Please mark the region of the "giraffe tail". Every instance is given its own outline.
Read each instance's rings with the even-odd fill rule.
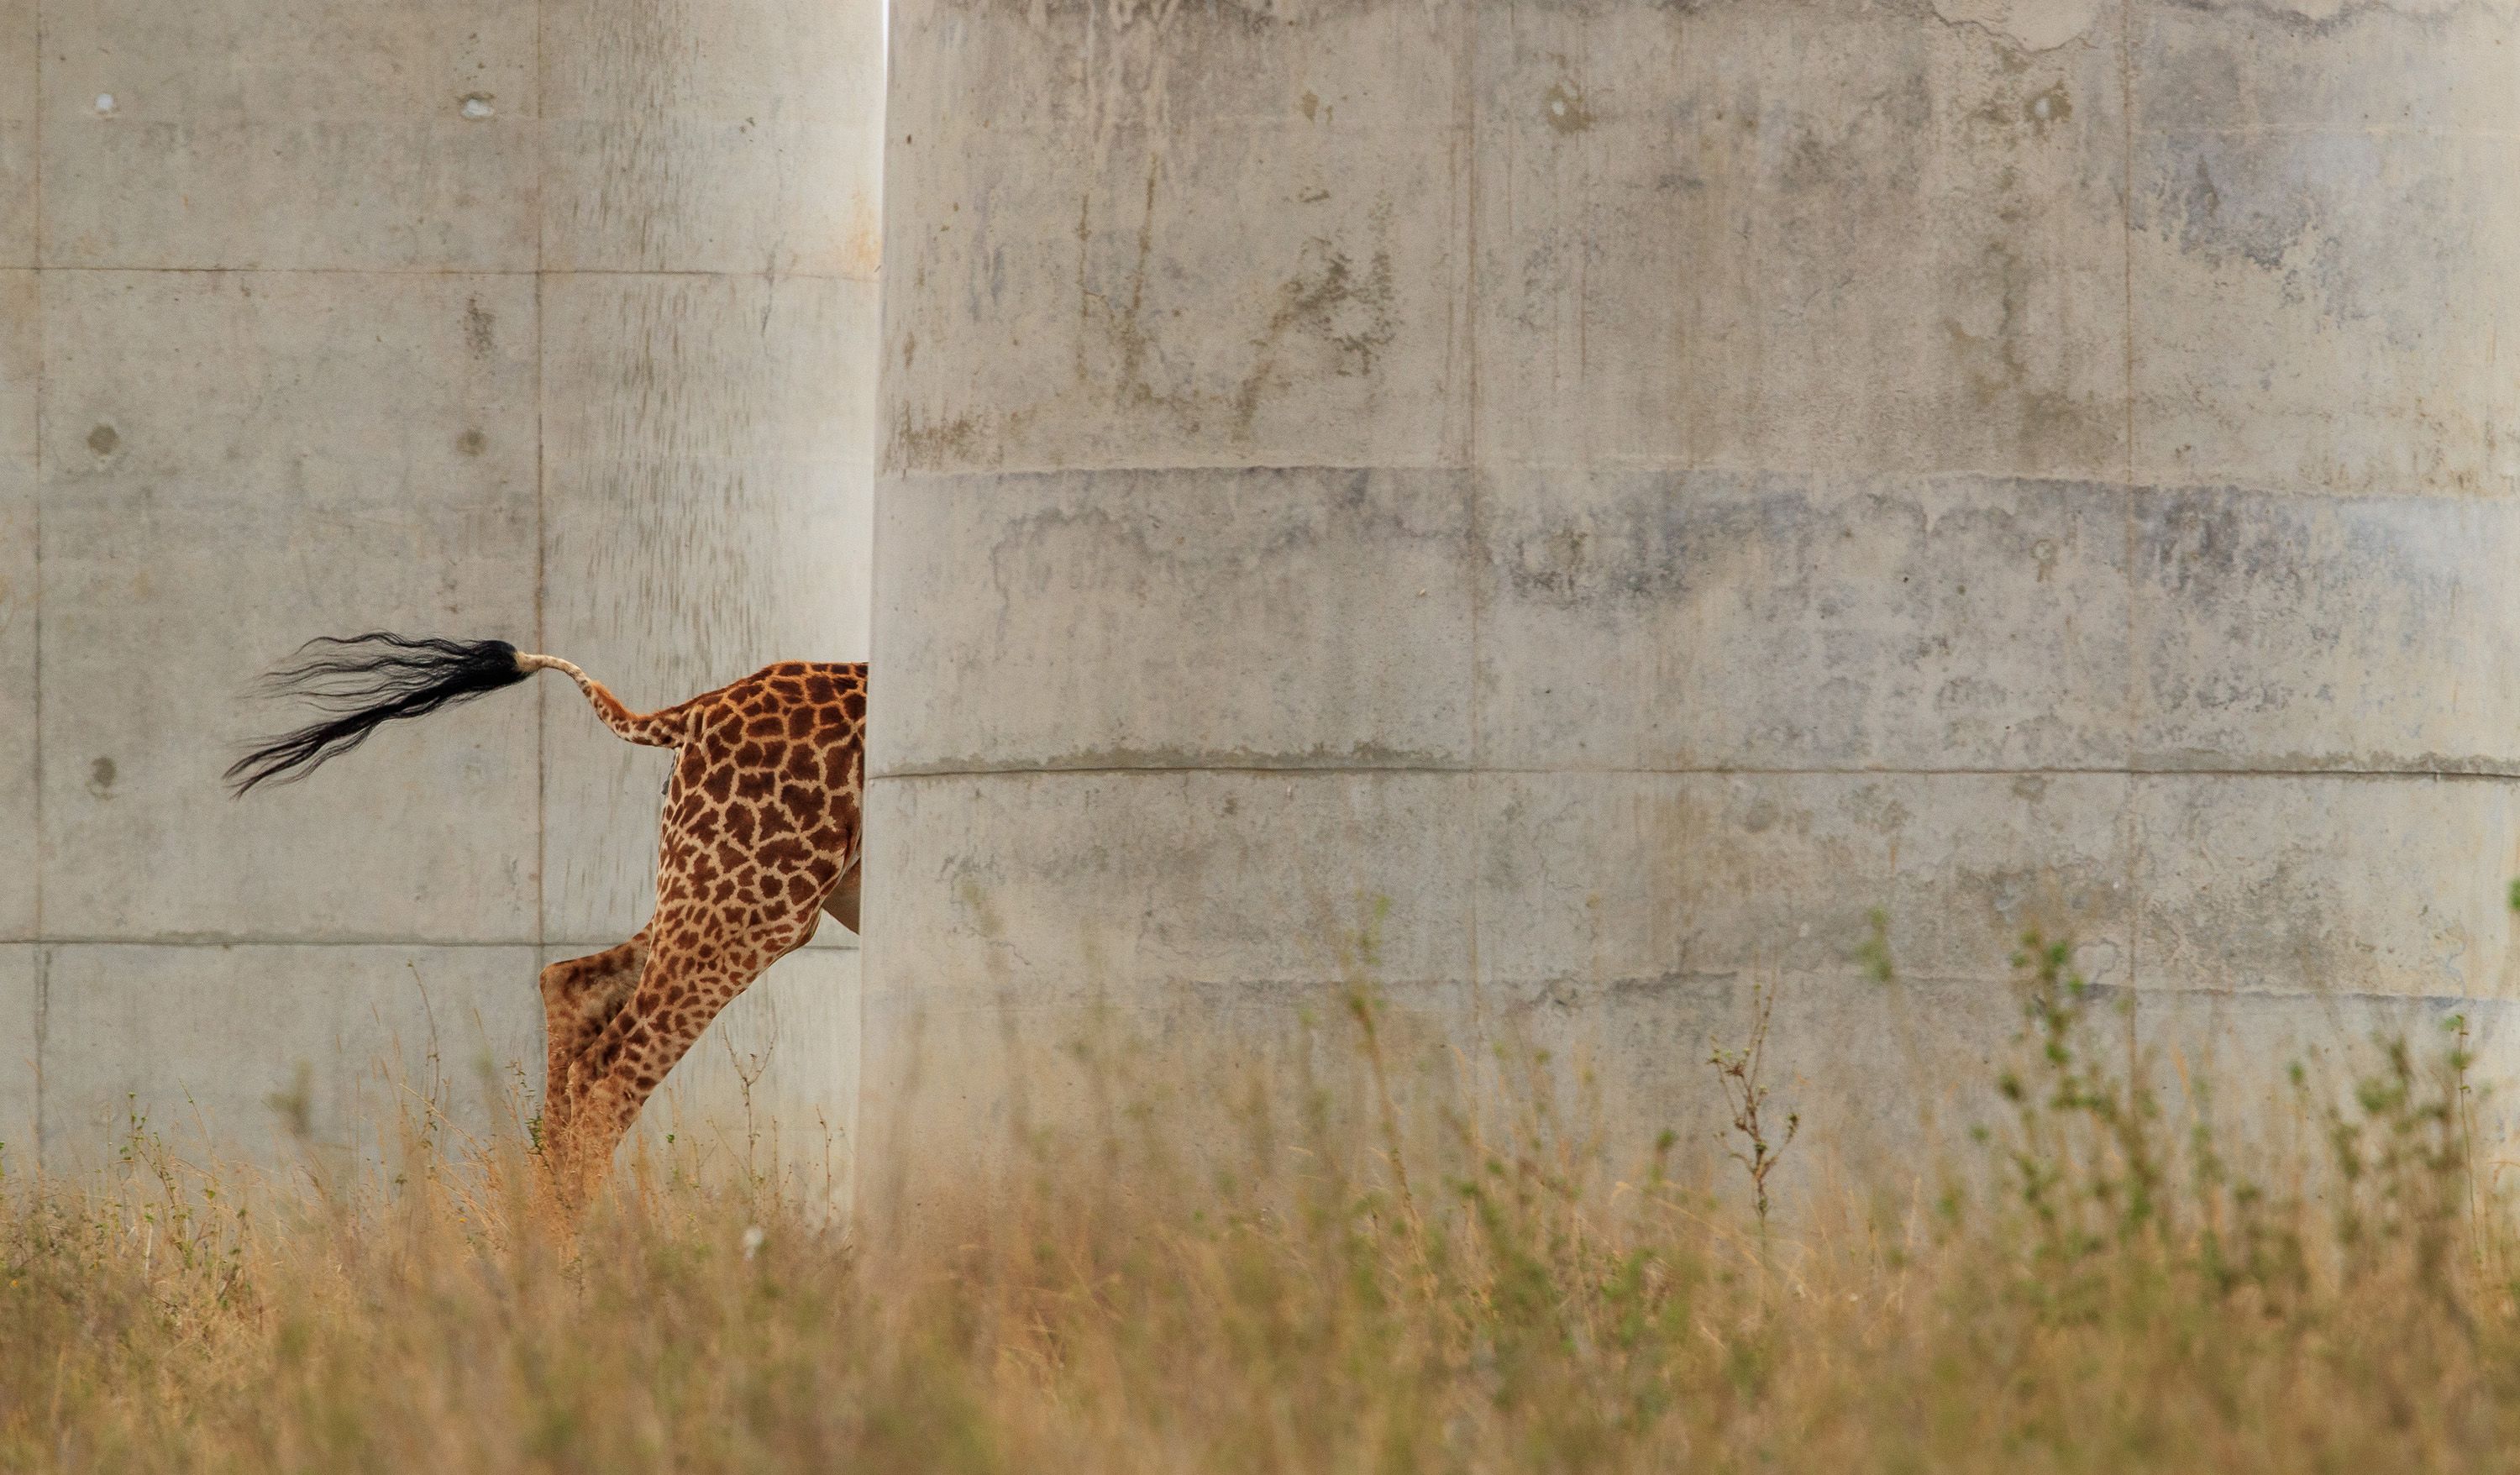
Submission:
[[[253,744],[226,770],[225,780],[239,797],[265,782],[290,782],[358,745],[385,722],[419,717],[522,682],[540,669],[560,669],[578,683],[608,726],[630,741],[670,747],[682,740],[677,712],[636,715],[574,665],[555,657],[520,653],[506,641],[461,641],[372,632],[347,638],[321,638],[300,648],[295,662],[268,674],[260,685],[265,694],[301,699],[324,714],[316,721]]]
[[[569,661],[555,655],[516,652],[514,659],[524,674],[547,669],[562,672],[577,685],[604,723],[618,736],[635,744],[663,747],[678,747],[688,739],[686,715],[689,703],[646,714],[632,712],[600,682]]]

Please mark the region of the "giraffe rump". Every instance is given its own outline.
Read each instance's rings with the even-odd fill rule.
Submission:
[[[526,680],[532,673],[510,643],[495,640],[471,642],[372,632],[347,638],[320,638],[299,648],[298,661],[268,674],[259,685],[265,694],[300,699],[328,714],[320,720],[264,740],[240,756],[224,776],[239,797],[266,782],[292,782],[335,756],[354,748],[384,722],[422,716]]]

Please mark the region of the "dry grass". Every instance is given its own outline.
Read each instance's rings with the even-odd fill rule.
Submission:
[[[1192,1172],[1152,1114],[1116,1109],[1107,1133],[1032,1144],[1037,1173],[975,1208],[984,1239],[863,1250],[764,1184],[627,1184],[567,1246],[537,1227],[518,1151],[450,1152],[416,1136],[397,1182],[236,1201],[138,1131],[118,1171],[85,1186],[8,1180],[0,1229],[0,1469],[1139,1471],[2368,1469],[2503,1467],[2520,1427],[2520,1317],[2508,1265],[2512,1219],[2479,1190],[2456,1040],[2379,1048],[2335,1109],[2305,1082],[2300,1108],[2319,1160],[2233,1162],[2110,1058],[2059,954],[2034,948],[2021,976],[2027,1027],[2017,1066],[1988,1090],[2009,1117],[1970,1163],[1906,1201],[1822,1193],[1762,1225],[1739,1183],[1712,1194],[1668,1140],[1630,1164],[1554,1115],[1545,1081],[1502,1121],[1442,1123],[1443,1150],[1398,1166],[1388,1093],[1299,1092],[1286,1111],[1255,1094],[1235,1163]]]

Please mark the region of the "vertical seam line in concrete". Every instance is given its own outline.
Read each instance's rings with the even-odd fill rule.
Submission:
[[[50,949],[45,943],[45,828],[43,731],[44,584],[43,559],[45,390],[48,374],[44,195],[44,6],[35,4],[34,111],[30,138],[34,156],[31,259],[33,267],[35,362],[32,400],[34,414],[31,498],[32,588],[30,702],[33,718],[30,747],[32,841],[31,928],[34,939],[33,1100],[32,1104],[33,1163],[39,1175],[45,1161],[45,1062],[49,1017]]]
[[[547,587],[547,307],[544,289],[547,278],[545,235],[549,87],[545,67],[545,6],[536,0],[535,11],[533,110],[530,121],[536,167],[534,193],[535,256],[533,282],[534,323],[534,390],[536,423],[533,535],[533,641],[536,651],[549,651],[546,612]],[[538,973],[549,939],[548,872],[550,861],[548,838],[548,683],[535,683],[534,729],[535,825],[534,914],[535,964]]]
[[[45,49],[44,9],[40,2],[35,6],[34,112],[30,137],[34,156],[31,258],[34,306],[33,447],[30,529],[32,575],[30,633],[32,646],[29,699],[33,717],[30,746],[32,841],[31,845],[30,932],[39,945],[45,934],[44,793],[43,711],[44,621],[45,388],[48,376],[44,206],[44,95],[41,81]]]
[[[2125,622],[2127,666],[2125,701],[2128,762],[2131,769],[2139,735],[2142,662],[2138,614],[2140,585],[2138,559],[2139,545],[2137,501],[2136,313],[2134,292],[2136,108],[2133,81],[2133,30],[2138,0],[2121,0],[2120,70],[2122,128],[2122,340],[2125,409],[2123,484]],[[2122,799],[2123,890],[2127,932],[2127,982],[2131,999],[2139,998],[2139,942],[2142,923],[2136,791],[2142,781],[2130,775]],[[2128,1029],[2135,1030],[2135,1009],[2130,1008]]]
[[[1457,80],[1462,132],[1455,145],[1462,170],[1464,375],[1466,491],[1468,659],[1466,705],[1470,776],[1469,871],[1464,878],[1465,959],[1475,1023],[1484,1024],[1484,992],[1480,952],[1480,876],[1483,871],[1486,834],[1479,767],[1482,755],[1481,662],[1485,496],[1479,401],[1479,181],[1477,58],[1478,7],[1464,0],[1457,9],[1462,34]]]
[[[48,1045],[51,947],[39,942],[34,949],[35,990],[33,1031],[33,1060],[34,1094],[33,1110],[34,1163],[39,1171],[46,1158],[45,1065]]]

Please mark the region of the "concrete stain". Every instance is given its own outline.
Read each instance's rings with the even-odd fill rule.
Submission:
[[[2017,464],[2042,471],[2104,465],[2123,453],[2124,425],[2122,411],[2098,397],[2052,381],[2073,370],[2071,360],[2059,362],[2034,351],[2044,324],[2032,305],[2038,276],[2009,243],[1992,240],[1983,247],[1974,276],[1992,279],[1977,295],[1980,302],[1992,295],[2000,313],[1991,333],[1974,333],[1955,316],[1943,319],[1946,340],[1976,415],[1970,421],[1983,432],[1998,436]]]
[[[2218,181],[2215,160],[2200,153],[2186,176],[2164,194],[2161,203],[2176,226],[2181,248],[2213,259],[2238,258],[2283,278],[2287,299],[2300,300],[2303,285],[2294,267],[2295,253],[2316,228],[2317,201],[2309,193],[2285,180],[2286,188],[2252,190],[2235,197],[2225,188],[2235,172],[2247,178],[2239,163],[2229,158],[2219,160],[2226,176]]]
[[[1317,238],[1305,245],[1303,265],[1280,289],[1280,303],[1259,337],[1253,365],[1241,380],[1233,403],[1236,438],[1247,442],[1254,434],[1261,398],[1278,372],[1280,350],[1288,337],[1302,333],[1335,350],[1330,370],[1341,378],[1372,375],[1377,354],[1396,339],[1394,265],[1387,249],[1377,245],[1361,274],[1348,254],[1330,242]],[[1377,236],[1387,227],[1387,208],[1374,213]]]
[[[897,469],[930,469],[968,464],[981,447],[980,425],[968,413],[938,423],[920,423],[906,404],[897,411],[886,464]]]
[[[1543,99],[1543,115],[1549,126],[1563,137],[1587,132],[1594,125],[1595,117],[1586,106],[1582,93],[1568,83],[1561,81],[1552,86]]]
[[[468,298],[465,311],[464,335],[467,346],[475,356],[488,358],[494,348],[495,316],[481,305],[477,297]]]

